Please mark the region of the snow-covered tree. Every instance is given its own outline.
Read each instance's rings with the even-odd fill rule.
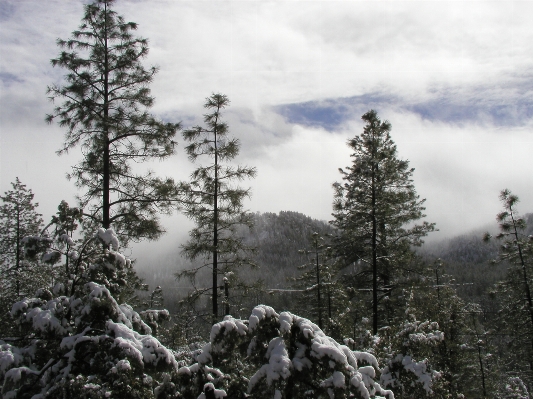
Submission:
[[[424,236],[434,230],[434,224],[424,222],[418,225],[412,224],[424,217],[423,202],[416,193],[412,178],[414,169],[409,168],[409,161],[398,159],[396,147],[390,135],[391,126],[389,122],[380,120],[376,111],[372,110],[361,116],[366,123],[362,134],[348,141],[348,146],[353,150],[351,166],[340,170],[344,183],[334,183],[335,196],[333,205],[334,211],[332,224],[340,230],[335,246],[338,253],[345,258],[347,264],[357,261],[362,267],[355,279],[366,284],[372,293],[372,310],[373,334],[377,333],[379,325],[385,321],[379,305],[381,300],[390,297],[399,268],[408,268],[412,246],[420,245]]]
[[[241,320],[228,316],[212,327],[209,343],[194,355],[192,364],[181,367],[175,375],[169,376],[165,393],[172,394],[178,391],[186,398],[240,398],[249,397],[265,399],[300,398],[394,398],[392,391],[382,388],[377,381],[379,370],[376,358],[369,353],[354,351],[325,335],[317,325],[306,319],[287,312],[277,313],[270,307],[261,305],[254,308],[248,320]]]
[[[105,245],[94,245],[94,251],[89,251],[86,243],[67,254],[74,260],[69,287],[58,282],[53,290],[41,289],[13,305],[11,313],[18,330],[18,335],[0,342],[0,379],[2,398],[104,398],[109,397],[152,398],[160,380],[160,372],[177,370],[177,363],[173,353],[162,345],[151,335],[151,329],[128,304],[119,305],[112,292],[120,292],[120,277],[123,270],[131,267],[131,262],[118,252],[118,240],[113,231],[100,229],[94,238]],[[34,249],[42,243],[46,254],[53,254],[44,239],[35,237],[27,243]],[[101,277],[101,284],[90,280],[94,277]]]
[[[434,366],[428,358],[432,354],[432,349],[438,346],[444,339],[444,334],[440,330],[437,322],[417,320],[416,314],[407,312],[407,320],[398,325],[384,328],[380,332],[379,340],[377,340],[378,352],[385,366],[382,372],[380,381],[383,386],[393,390],[398,398],[434,398],[435,390],[442,375]]]
[[[154,159],[162,159],[174,154],[174,137],[180,124],[158,122],[148,111],[154,101],[148,86],[157,71],[154,66],[146,70],[140,62],[148,54],[148,43],[146,39],[133,36],[132,31],[138,28],[134,22],[127,22],[112,9],[114,0],[96,0],[85,6],[85,13],[80,26],[68,40],[58,39],[58,45],[62,50],[58,57],[52,60],[52,65],[66,69],[65,84],[49,86],[48,92],[52,100],[64,100],[47,118],[48,123],[57,120],[59,125],[67,129],[63,146],[58,154],[65,153],[78,146],[82,149],[83,159],[69,175],[81,191],[80,204],[94,226],[108,228],[112,226],[125,244],[127,239],[156,238],[164,231],[158,220],[158,214],[172,211],[177,192],[176,186],[172,180],[155,177],[151,171],[145,175],[137,175],[132,169],[132,164]]]
[[[246,246],[242,237],[237,236],[237,228],[244,225],[251,227],[252,215],[243,208],[243,200],[250,195],[250,190],[238,187],[234,183],[247,178],[253,178],[256,174],[255,168],[239,166],[232,166],[229,162],[239,154],[239,139],[228,137],[228,125],[222,121],[222,110],[230,104],[226,95],[214,94],[207,98],[204,107],[211,112],[204,115],[205,127],[197,126],[183,132],[184,140],[189,143],[185,148],[190,160],[194,162],[200,157],[207,157],[211,161],[205,166],[200,166],[192,173],[190,182],[181,184],[180,190],[182,194],[181,200],[185,215],[195,221],[196,225],[189,233],[190,239],[182,248],[182,253],[190,260],[200,259],[203,263],[199,267],[180,273],[179,277],[187,276],[193,280],[199,269],[210,268],[212,277],[211,292],[213,321],[218,320],[219,288],[223,284],[222,277],[233,271],[232,278],[237,279],[237,269],[244,264],[252,264],[248,253],[251,249]]]
[[[24,241],[26,258],[37,260],[42,268],[53,268],[47,276],[48,280],[41,287],[65,295],[73,295],[88,282],[94,282],[105,285],[118,301],[129,301],[135,297],[135,291],[146,289],[141,280],[137,275],[131,262],[125,260],[124,256],[117,252],[119,243],[112,229],[105,230],[101,228],[94,234],[88,234],[82,231],[76,239],[76,231],[82,218],[82,212],[80,208],[72,208],[63,200],[58,207],[58,211],[49,224],[43,229],[39,235],[25,237]],[[88,262],[102,255],[109,258],[112,263],[116,257],[122,262],[123,267],[97,268],[89,267]],[[104,251],[102,245],[111,246],[108,251]]]
[[[500,195],[505,210],[497,215],[500,231],[496,238],[502,242],[499,256],[494,262],[506,262],[510,265],[506,278],[497,284],[493,291],[499,303],[500,307],[498,314],[498,326],[501,333],[507,334],[505,341],[506,345],[505,368],[514,377],[519,377],[531,391],[533,387],[533,301],[532,297],[533,277],[533,235],[526,236],[525,232],[527,227],[525,219],[518,215],[516,207],[519,198],[508,190],[503,190]],[[484,238],[488,240],[492,237],[487,233]]]
[[[14,301],[29,293],[33,293],[39,286],[41,274],[35,270],[36,264],[25,258],[23,242],[24,236],[38,234],[43,225],[42,215],[36,211],[38,204],[33,202],[34,194],[17,177],[15,182],[11,183],[13,189],[6,192],[0,198],[1,202],[0,209],[0,336],[6,332],[6,315]]]

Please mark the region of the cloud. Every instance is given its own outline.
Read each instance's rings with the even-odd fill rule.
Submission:
[[[184,128],[202,123],[204,98],[217,91],[228,95],[233,104],[224,114],[232,133],[242,142],[241,153],[236,162],[258,167],[258,177],[250,183],[254,191],[248,207],[254,211],[297,210],[321,219],[330,219],[332,193],[331,184],[339,178],[337,168],[350,164],[346,140],[362,131],[360,116],[372,107],[393,124],[392,134],[401,157],[409,159],[415,169],[415,184],[421,196],[427,198],[428,219],[436,221],[446,235],[494,218],[499,209],[498,191],[506,186],[522,198],[522,211],[533,211],[531,188],[531,158],[533,37],[529,18],[533,11],[533,2],[453,1],[289,1],[277,2],[255,1],[120,0],[116,2],[116,12],[139,24],[138,35],[149,38],[150,52],[144,65],[158,65],[160,70],[151,86],[156,102],[153,112],[164,121],[183,121]],[[79,156],[79,151],[60,158],[53,153],[59,148],[65,130],[44,124],[44,115],[53,108],[45,96],[46,86],[61,81],[65,71],[51,66],[49,61],[59,53],[55,38],[68,38],[81,22],[84,1],[26,1],[4,0],[0,3],[0,157],[0,192],[4,192],[17,175],[34,191],[46,217],[50,216],[61,199],[73,199],[75,187],[63,177]],[[184,180],[193,168],[183,154],[183,143],[179,140],[179,154],[167,161],[150,165],[158,174]]]
[[[277,106],[276,110],[286,118],[288,122],[310,126],[318,126],[330,130],[334,130],[340,127],[344,122],[360,115],[370,109],[394,109],[398,111],[406,111],[418,115],[425,120],[445,122],[454,125],[462,125],[470,123],[497,126],[523,126],[528,125],[533,117],[533,84],[530,76],[515,78],[500,82],[499,86],[487,85],[431,88],[428,94],[420,99],[382,93],[370,93],[358,96],[343,98],[332,98],[301,103],[286,104]]]

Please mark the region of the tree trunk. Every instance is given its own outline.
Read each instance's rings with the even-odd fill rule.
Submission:
[[[107,19],[104,25],[104,43],[105,47],[104,52],[104,72],[103,76],[104,82],[104,101],[103,112],[104,116],[103,125],[103,162],[102,213],[102,224],[105,229],[110,229],[110,165],[109,120],[109,72],[108,46]],[[104,8],[107,17],[107,3],[105,3]]]
[[[219,183],[218,178],[218,160],[217,137],[217,129],[218,115],[215,120],[214,139],[215,152],[214,167],[214,187],[213,210],[213,239],[212,284],[213,289],[212,302],[212,309],[213,323],[217,322],[218,314],[218,283],[217,285],[218,277],[218,187]],[[217,108],[218,111],[221,108]]]
[[[317,243],[316,254],[316,270],[317,290],[318,312],[318,316],[319,328],[322,329],[323,327],[322,319],[321,298],[320,283],[319,262],[318,244]]]
[[[373,282],[372,291],[373,297],[372,301],[373,317],[373,334],[376,335],[378,330],[378,304],[377,263],[377,228],[376,205],[376,192],[375,169],[376,167],[374,162],[372,162],[372,234],[372,278]],[[375,159],[375,144],[372,151],[372,161]]]

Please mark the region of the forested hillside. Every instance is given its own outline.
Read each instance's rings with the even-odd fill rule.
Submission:
[[[128,21],[114,10],[115,0],[84,1],[81,25],[66,39],[58,39],[59,54],[50,63],[64,72],[62,80],[54,78],[46,92],[54,104],[45,121],[65,131],[58,154],[78,151],[77,162],[66,175],[76,186],[76,205],[61,199],[54,215],[40,215],[33,192],[17,177],[0,200],[0,395],[7,399],[105,398],[166,399],[414,399],[529,399],[533,390],[533,214],[522,215],[517,209],[520,197],[502,188],[496,230],[485,233],[477,231],[425,246],[425,239],[438,229],[415,185],[414,166],[402,157],[392,136],[392,124],[372,108],[361,115],[362,128],[344,141],[351,154],[338,164],[336,181],[298,179],[307,185],[321,184],[334,192],[330,202],[306,197],[332,220],[318,221],[295,210],[276,213],[252,213],[252,180],[260,173],[249,154],[239,159],[241,146],[268,142],[243,134],[242,108],[229,114],[230,98],[216,91],[204,99],[202,114],[191,94],[186,101],[196,104],[184,114],[193,127],[169,121],[182,110],[152,114],[154,101],[149,88],[159,68],[142,64],[148,53],[148,40],[136,35],[137,23]],[[259,106],[253,112],[265,117],[260,128],[274,140],[280,125],[291,125],[290,134],[282,139],[292,149],[290,162],[316,158],[300,144],[313,142],[280,114],[273,121]],[[178,154],[178,148],[190,164],[179,178],[160,176],[149,166]],[[166,251],[156,244],[174,212],[188,219]],[[269,194],[301,200],[299,187],[291,180],[292,193],[276,189]],[[130,259],[140,240],[151,259]],[[240,2],[219,2],[220,9],[241,7]],[[17,2],[0,10],[4,19]],[[213,68],[195,69],[202,76]],[[3,73],[2,80],[20,81]]]
[[[488,294],[494,284],[504,278],[509,266],[506,262],[500,263],[490,262],[497,257],[501,243],[494,241],[487,242],[483,241],[484,230],[476,230],[469,233],[427,244],[419,249],[419,253],[429,260],[439,258],[444,262],[444,270],[454,279],[455,288],[460,296],[466,300],[478,303],[488,303]],[[524,235],[533,235],[533,214],[523,215],[527,225]]]
[[[312,233],[317,232],[322,235],[333,234],[335,230],[325,221],[319,221],[297,212],[291,211],[282,211],[278,214],[270,213],[256,213],[252,215],[253,225],[251,229],[242,227],[238,233],[243,236],[246,244],[254,247],[253,260],[256,267],[252,268],[247,268],[242,277],[248,281],[261,281],[260,289],[256,291],[253,300],[248,305],[263,303],[273,306],[277,309],[287,309],[292,295],[288,290],[291,286],[290,278],[298,274],[298,267],[305,263],[306,259],[299,251],[309,247]],[[181,257],[179,243],[168,253],[161,253],[155,263],[151,263],[148,268],[143,268],[143,264],[138,265],[139,274],[151,288],[161,286],[163,290],[165,301],[165,306],[173,312],[176,308],[176,302],[183,298],[191,289],[192,285],[187,279],[177,280],[175,274],[182,269],[191,267],[190,263]],[[208,286],[209,275],[199,274],[195,282],[197,286]]]

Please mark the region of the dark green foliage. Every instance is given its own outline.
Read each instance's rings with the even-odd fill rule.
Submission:
[[[498,324],[501,333],[506,334],[500,344],[506,346],[503,359],[505,368],[516,377],[520,377],[531,391],[533,387],[533,301],[532,297],[533,277],[533,235],[527,235],[528,227],[525,218],[519,216],[515,207],[519,198],[508,190],[502,190],[500,197],[505,210],[497,215],[500,231],[496,238],[501,241],[500,252],[494,262],[506,262],[510,265],[506,278],[495,286],[493,293],[499,303]],[[485,239],[490,240],[491,236],[487,232]]]
[[[2,202],[0,206],[0,337],[8,333],[7,313],[14,301],[19,300],[22,296],[33,295],[36,289],[40,288],[43,273],[38,270],[37,262],[33,262],[25,256],[23,241],[26,236],[38,234],[42,226],[43,221],[40,214],[36,211],[38,204],[33,202],[34,195],[17,177],[15,182],[11,183],[13,190],[8,191],[0,198]]]
[[[340,280],[339,266],[340,262],[334,257],[332,248],[328,246],[324,238],[315,232],[311,237],[309,247],[300,251],[307,259],[307,263],[298,267],[302,271],[300,275],[294,279],[293,287],[300,291],[295,293],[297,300],[297,308],[293,310],[299,312],[304,316],[317,321],[319,327],[334,338],[340,338],[340,326],[347,320],[342,320],[348,317],[346,310],[349,304],[344,285]]]
[[[174,138],[179,124],[159,122],[147,110],[154,104],[148,85],[157,71],[155,67],[145,69],[140,62],[148,54],[148,43],[146,39],[134,37],[131,32],[138,27],[135,23],[126,21],[112,10],[113,0],[98,0],[85,6],[85,13],[80,26],[68,40],[58,39],[58,45],[62,50],[58,57],[52,60],[52,65],[66,69],[65,84],[48,86],[49,98],[65,100],[47,118],[48,123],[57,120],[59,125],[67,129],[63,146],[59,154],[67,152],[77,146],[81,147],[83,158],[68,176],[75,180],[76,186],[84,192],[79,198],[81,206],[96,227],[114,228],[125,245],[127,239],[158,238],[163,231],[158,221],[158,214],[171,212],[177,193],[175,183],[170,179],[159,179],[150,172],[145,175],[136,175],[130,165],[152,159],[161,159],[174,154]]]
[[[331,223],[340,230],[335,245],[336,252],[345,259],[346,264],[357,262],[362,266],[355,279],[362,281],[372,290],[372,306],[373,332],[377,333],[378,325],[387,322],[385,315],[379,309],[379,303],[384,298],[389,297],[400,268],[408,269],[412,255],[412,246],[422,245],[422,238],[434,229],[434,224],[424,222],[420,225],[411,225],[425,216],[423,202],[416,193],[412,179],[413,169],[409,167],[409,162],[397,158],[395,145],[390,136],[391,126],[389,122],[380,120],[376,112],[372,110],[361,116],[366,123],[363,133],[348,141],[349,148],[353,149],[352,164],[346,170],[340,169],[344,183],[334,183],[335,194],[334,203],[334,219]]]
[[[221,276],[233,279],[233,288],[238,284],[237,270],[243,265],[252,263],[248,255],[251,248],[245,245],[243,237],[237,235],[239,226],[251,227],[253,217],[243,207],[243,200],[250,195],[250,190],[238,187],[234,183],[257,175],[254,167],[232,166],[229,162],[239,154],[239,141],[235,138],[228,137],[228,125],[222,121],[222,110],[230,104],[228,98],[221,94],[212,94],[203,106],[211,112],[204,115],[205,127],[197,126],[183,132],[184,140],[189,143],[186,147],[186,151],[192,162],[199,157],[207,157],[211,162],[206,166],[200,166],[192,173],[190,182],[181,184],[182,201],[185,215],[195,221],[196,225],[189,233],[190,239],[182,248],[182,253],[190,260],[203,260],[202,264],[194,269],[178,273],[178,277],[188,277],[193,281],[199,269],[206,267],[211,271],[212,320],[217,320],[219,316],[218,304],[219,288],[223,283]],[[226,306],[225,313],[229,313]],[[197,290],[193,296],[198,294]]]
[[[249,320],[240,320],[229,316],[212,327],[209,343],[194,354],[193,360],[169,377],[165,385],[167,394],[181,393],[185,399],[210,398],[213,393],[229,398],[285,399],[294,398],[392,398],[392,392],[382,389],[376,378],[377,364],[375,357],[367,353],[352,351],[326,335],[312,322],[288,312],[277,313],[270,307],[261,305],[254,308]],[[203,392],[205,396],[197,396]]]

